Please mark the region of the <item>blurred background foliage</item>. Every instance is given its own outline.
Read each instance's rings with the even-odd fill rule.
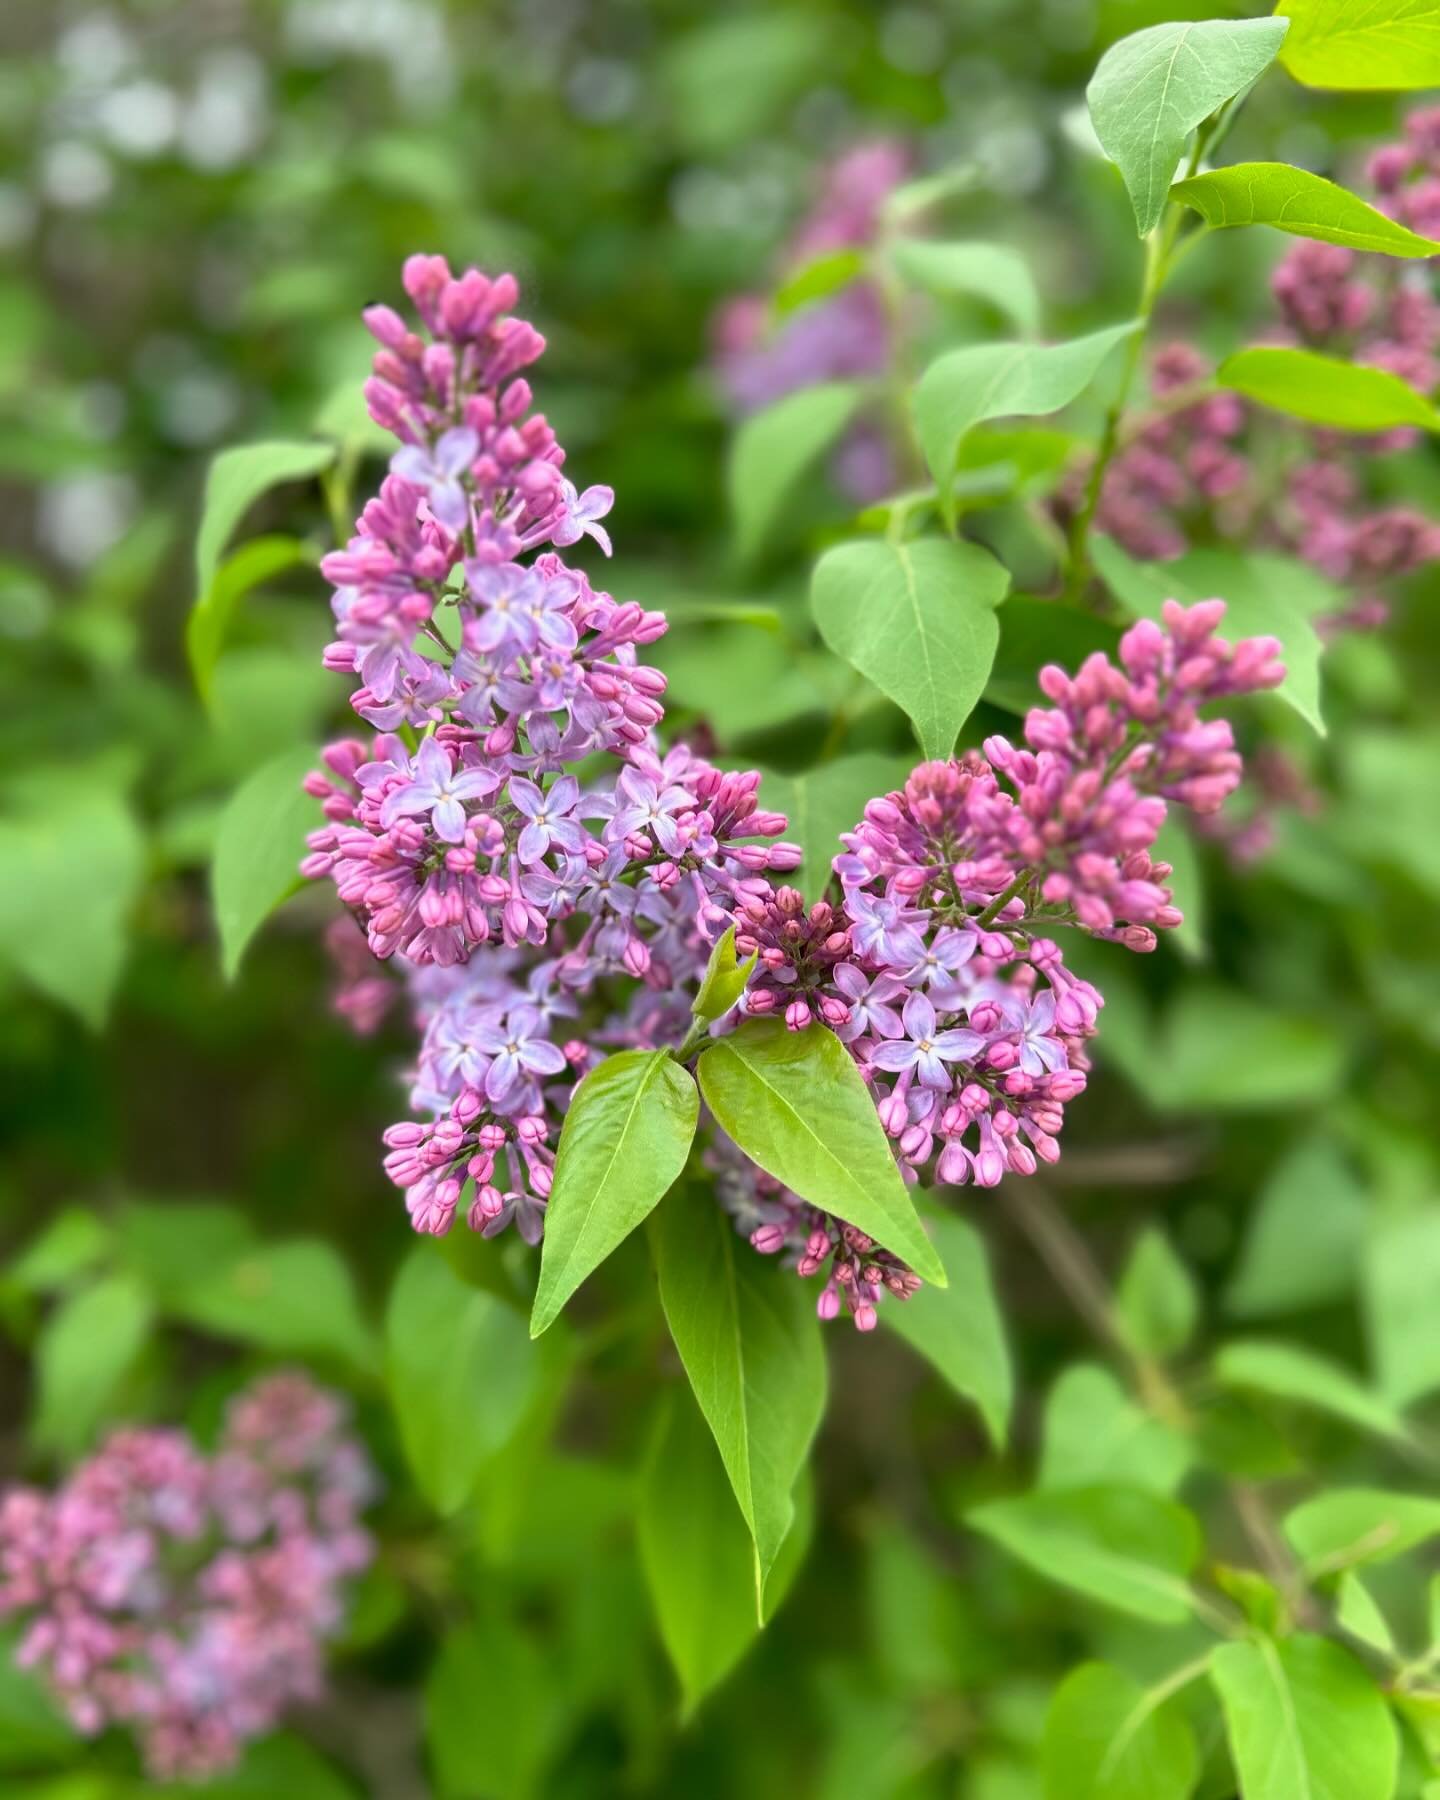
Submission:
[[[403,1019],[361,1041],[328,1011],[324,894],[298,898],[223,981],[205,878],[218,810],[255,764],[319,736],[343,716],[343,686],[318,665],[329,617],[314,561],[334,527],[314,483],[268,494],[244,534],[296,530],[306,546],[237,611],[203,703],[186,666],[194,532],[208,459],[229,442],[324,433],[351,469],[368,454],[359,305],[396,296],[400,261],[416,248],[515,273],[550,346],[538,385],[578,479],[615,486],[613,590],[670,610],[671,723],[783,773],[808,766],[838,698],[835,664],[794,634],[810,550],[845,513],[833,496],[807,492],[760,557],[738,558],[725,488],[726,416],[705,366],[715,305],[772,279],[775,251],[828,155],[877,130],[905,138],[926,170],[974,165],[946,220],[1027,256],[1056,336],[1127,316],[1140,256],[1118,180],[1087,148],[1081,93],[1102,47],[1149,22],[1226,10],[1135,0],[791,0],[715,11],[670,0],[141,0],[8,7],[0,30],[0,1084],[0,1468],[42,1474],[122,1416],[207,1422],[257,1359],[294,1354],[351,1389],[389,1483],[379,1570],[369,1579],[326,1705],[213,1792],[540,1795],[785,1793],[1016,1800],[1038,1793],[1035,1746],[1054,1682],[1087,1651],[1167,1668],[1187,1627],[1152,1635],[1048,1589],[959,1528],[961,1510],[1063,1447],[1065,1417],[1128,1419],[1125,1400],[1054,1288],[1002,1207],[978,1203],[1018,1364],[1014,1446],[990,1459],[978,1424],[891,1338],[830,1334],[832,1404],[817,1452],[817,1538],[776,1621],[685,1731],[642,1585],[635,1474],[653,1426],[634,1402],[660,1349],[651,1335],[605,1337],[601,1309],[529,1367],[473,1507],[436,1534],[379,1388],[382,1307],[412,1239],[376,1154],[410,1044]],[[1098,1263],[1115,1272],[1152,1221],[1185,1258],[1184,1305],[1214,1322],[1283,1332],[1366,1376],[1375,1405],[1406,1405],[1440,1386],[1440,1213],[1434,1202],[1437,983],[1433,596],[1419,577],[1384,634],[1340,643],[1326,660],[1328,740],[1267,714],[1329,796],[1319,817],[1289,816],[1274,856],[1240,877],[1202,846],[1187,950],[1106,969],[1100,1079],[1072,1116],[1053,1186]],[[1396,123],[1386,96],[1320,97],[1276,80],[1248,108],[1230,151],[1330,169]],[[1244,1481],[1312,1465],[1377,1479],[1356,1420],[1263,1412],[1239,1397],[1212,1412]],[[1223,350],[1254,329],[1279,241],[1254,232],[1188,263],[1165,322]],[[125,1771],[46,1776],[72,1754],[25,1684],[0,1666],[0,1795],[138,1792]],[[681,1507],[687,1458],[713,1454],[679,1391],[661,1428]],[[904,759],[904,721],[883,705],[847,724],[846,748]],[[1390,469],[1412,499],[1434,506],[1437,465],[1429,449]],[[692,1654],[725,1662],[723,1619]],[[579,1336],[585,1370],[560,1400]],[[982,706],[967,741],[1006,718]]]

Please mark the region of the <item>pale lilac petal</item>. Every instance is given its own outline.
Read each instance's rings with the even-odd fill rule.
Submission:
[[[459,477],[474,460],[479,448],[479,437],[473,429],[461,426],[448,429],[436,442],[433,452],[433,464],[447,478]]]
[[[437,836],[446,842],[457,843],[462,841],[465,835],[466,819],[464,808],[459,800],[446,796],[435,805],[432,814],[432,821]]]
[[[892,1072],[901,1072],[912,1067],[919,1056],[918,1046],[910,1040],[884,1041],[875,1047],[869,1059],[874,1066]]]

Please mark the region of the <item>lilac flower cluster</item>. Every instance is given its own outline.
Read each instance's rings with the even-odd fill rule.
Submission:
[[[539,1235],[560,1121],[572,1086],[597,1058],[596,1044],[646,1042],[689,1012],[684,992],[729,919],[737,884],[764,871],[795,867],[797,847],[754,842],[784,830],[784,816],[758,809],[758,774],[724,774],[682,747],[662,756],[654,744],[665,680],[637,654],[665,630],[665,617],[598,592],[555,552],[590,534],[608,554],[609,488],[576,491],[560,473],[563,455],[520,373],[544,348],[532,327],[506,315],[518,295],[511,277],[453,276],[441,258],[411,257],[403,280],[431,336],[428,342],[384,306],[365,315],[381,346],[367,394],[373,416],[403,441],[377,497],[366,504],[350,545],[325,560],[339,632],[326,661],[359,677],[353,707],[380,735],[332,744],[306,787],[323,802],[326,824],[311,836],[305,874],[330,877],[379,958],[399,957],[414,977],[424,1032],[414,1102],[437,1117],[391,1128],[387,1164],[420,1231],[445,1233],[470,1183],[469,1225],[490,1235],[514,1221],[532,1243]],[[378,995],[348,964],[342,1002],[362,1025],[377,1016]],[[584,779],[581,765],[603,751],[613,759],[606,773]]]
[[[360,677],[354,704],[380,735],[332,745],[309,787],[325,804],[306,872],[332,877],[377,957],[399,959],[421,1037],[408,1118],[386,1131],[386,1167],[419,1231],[445,1234],[459,1216],[487,1237],[513,1226],[532,1244],[541,1237],[560,1130],[575,1082],[609,1050],[678,1044],[711,947],[728,925],[757,970],[717,1034],[766,1013],[836,1032],[863,1071],[905,1177],[989,1186],[1055,1157],[1064,1104],[1082,1090],[1100,996],[1067,970],[1051,932],[1070,925],[1144,950],[1180,918],[1151,850],[1170,798],[1207,813],[1234,787],[1240,766],[1228,724],[1200,720],[1200,705],[1280,680],[1273,640],[1227,646],[1214,635],[1224,604],[1166,608],[1165,625],[1139,624],[1123,639],[1120,668],[1093,656],[1073,679],[1052,667],[1040,679],[1051,706],[1030,714],[1023,750],[996,738],[960,761],[920,766],[902,791],[874,801],[834,865],[840,893],[812,902],[769,879],[798,865],[798,847],[774,841],[785,818],[760,809],[757,774],[723,774],[682,744],[663,751],[656,737],[663,681],[636,654],[666,622],[596,592],[553,551],[597,526],[610,494],[557,485],[561,454],[514,371],[539,340],[495,309],[514,289],[418,257],[405,280],[437,342],[425,345],[382,308],[369,316],[381,344],[371,409],[405,441],[347,552],[329,560],[340,636],[328,660]],[[870,1328],[880,1296],[913,1293],[916,1275],[856,1228],[785,1191],[717,1132],[710,1151],[720,1198],[754,1246],[824,1279],[817,1310]],[[358,965],[354,934],[336,943],[346,1009],[362,1027],[379,1014],[380,998]],[[616,758],[608,774],[591,774],[597,750]]]
[[[714,327],[714,361],[719,382],[735,411],[743,416],[770,405],[789,394],[823,382],[879,376],[888,369],[893,351],[891,322],[878,282],[862,276],[798,311],[772,330],[771,306],[765,295],[741,294],[720,308]],[[831,252],[868,249],[878,238],[884,201],[910,172],[910,159],[902,144],[882,139],[860,144],[841,156],[825,171],[817,201],[784,249],[781,270],[792,274]],[[884,431],[871,419],[861,418],[847,434],[835,456],[834,472],[841,489],[861,504],[894,489],[895,463]]]
[[[1027,716],[1024,749],[994,736],[980,753],[917,767],[903,789],[871,802],[834,865],[842,897],[807,906],[798,892],[756,880],[742,891],[735,948],[759,959],[741,1013],[782,1016],[791,1030],[828,1027],[846,1044],[868,1082],[905,1179],[988,1187],[1057,1159],[1064,1105],[1083,1091],[1101,995],[1066,968],[1053,932],[1070,926],[1143,952],[1182,918],[1165,883],[1170,867],[1149,855],[1171,800],[1211,815],[1237,784],[1241,768],[1228,722],[1199,717],[1206,702],[1274,686],[1283,678],[1276,640],[1258,637],[1230,646],[1214,635],[1225,609],[1218,599],[1186,609],[1167,602],[1163,625],[1138,623],[1121,639],[1119,668],[1098,652],[1072,677],[1051,665],[1039,681],[1051,705]],[[722,1198],[760,1251],[785,1253],[803,1276],[830,1267],[819,1310],[827,1318],[846,1305],[860,1329],[870,1329],[882,1293],[908,1294],[916,1278],[851,1227],[817,1212],[721,1148],[715,1160]]]
[[[1309,452],[1298,465],[1288,460],[1275,485],[1255,477],[1276,462],[1261,451],[1266,421],[1250,415],[1235,396],[1203,392],[1213,371],[1197,350],[1179,343],[1160,350],[1151,367],[1154,412],[1141,420],[1107,471],[1096,523],[1138,558],[1155,561],[1179,556],[1194,539],[1259,542],[1295,552],[1351,592],[1327,628],[1375,626],[1388,616],[1382,584],[1440,558],[1440,527],[1409,505],[1375,505],[1368,492],[1367,463],[1377,455],[1410,447],[1416,434],[1404,429],[1364,438],[1319,429],[1302,436]],[[1303,239],[1278,264],[1271,282],[1280,318],[1270,341],[1299,345],[1390,372],[1427,394],[1440,382],[1440,313],[1428,264],[1407,264]],[[1440,108],[1410,114],[1403,141],[1377,150],[1367,167],[1379,207],[1426,236],[1440,228]],[[1072,505],[1084,477],[1064,497]]]
[[[218,1449],[208,1458],[180,1431],[142,1429],[119,1431],[53,1493],[17,1486],[0,1498],[0,1616],[22,1621],[18,1662],[41,1673],[79,1731],[90,1736],[116,1724],[136,1731],[152,1776],[204,1778],[234,1762],[246,1741],[272,1728],[289,1704],[314,1698],[322,1685],[322,1644],[342,1622],[342,1582],[369,1564],[373,1548],[358,1519],[374,1488],[367,1459],[348,1431],[343,1403],[297,1373],[281,1373],[261,1381],[232,1401]]]

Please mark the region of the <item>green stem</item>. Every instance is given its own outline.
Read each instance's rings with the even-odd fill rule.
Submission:
[[[691,1025],[681,1045],[671,1048],[670,1053],[672,1059],[683,1065],[690,1060],[708,1037],[711,1022],[697,1016],[692,1019]]]
[[[995,921],[1010,901],[1019,895],[1032,878],[1034,871],[1028,868],[1019,873],[1006,889],[996,896],[975,921],[976,926],[981,928],[987,927]]]
[[[1145,258],[1136,315],[1139,325],[1130,338],[1118,388],[1105,416],[1100,440],[1081,504],[1072,522],[1069,535],[1069,569],[1065,596],[1072,600],[1082,596],[1091,574],[1089,543],[1108,468],[1120,444],[1122,426],[1159,296],[1174,265],[1176,244],[1187,210],[1171,201],[1158,225],[1145,238]],[[1228,129],[1229,119],[1222,114],[1197,133],[1186,171],[1187,177],[1196,174],[1206,148]]]

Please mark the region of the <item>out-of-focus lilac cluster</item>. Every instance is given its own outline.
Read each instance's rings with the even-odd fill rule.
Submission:
[[[1261,434],[1275,428],[1247,411],[1233,395],[1204,392],[1214,370],[1198,350],[1177,343],[1160,350],[1151,367],[1155,412],[1140,421],[1107,471],[1096,523],[1134,555],[1147,560],[1173,558],[1195,541],[1244,541],[1294,551],[1349,592],[1326,628],[1373,627],[1388,617],[1384,583],[1440,558],[1440,527],[1411,506],[1376,504],[1368,491],[1367,465],[1378,455],[1412,446],[1416,433],[1402,429],[1364,438],[1320,429],[1304,435],[1310,452],[1299,465],[1287,460],[1277,485],[1264,475],[1276,462],[1261,452]],[[1389,371],[1427,395],[1440,381],[1440,314],[1429,263],[1402,263],[1331,244],[1302,240],[1280,261],[1271,283],[1281,320],[1269,341],[1297,345]],[[1382,147],[1369,160],[1368,173],[1379,207],[1428,237],[1440,230],[1440,108],[1410,114],[1402,142]],[[1065,497],[1073,505],[1082,480]]]
[[[180,1431],[142,1429],[119,1431],[53,1493],[17,1486],[0,1498],[0,1615],[21,1621],[18,1662],[41,1673],[79,1731],[90,1736],[116,1724],[136,1731],[150,1773],[159,1778],[202,1778],[232,1764],[246,1741],[271,1729],[288,1707],[322,1691],[322,1646],[343,1621],[343,1582],[369,1564],[373,1546],[358,1520],[375,1487],[366,1456],[349,1432],[344,1404],[297,1372],[264,1379],[232,1401],[217,1450],[207,1457]]]
[[[492,1235],[514,1220],[530,1242],[539,1237],[560,1121],[573,1086],[609,1044],[648,1043],[689,1014],[685,993],[730,917],[737,883],[762,871],[794,868],[799,849],[753,841],[778,835],[785,818],[758,808],[758,774],[724,774],[682,747],[661,755],[654,742],[665,678],[637,654],[665,630],[665,617],[597,591],[555,552],[589,533],[608,554],[609,488],[577,493],[561,474],[563,455],[520,373],[544,348],[537,332],[507,314],[518,295],[511,277],[453,276],[442,258],[411,257],[404,284],[431,336],[418,335],[385,306],[364,315],[381,346],[367,393],[372,415],[403,442],[377,497],[366,505],[348,548],[325,559],[339,633],[326,662],[359,677],[352,704],[380,735],[331,744],[307,789],[323,802],[326,824],[311,836],[305,874],[330,877],[379,958],[398,957],[414,978],[424,1034],[414,1086],[415,1106],[435,1116],[390,1129],[386,1165],[420,1231],[445,1233],[470,1182],[469,1226]],[[362,1028],[378,1019],[383,999],[354,963],[354,938],[333,945],[342,970],[341,1004]],[[581,768],[600,752],[612,759],[599,775]]]
[[[752,881],[741,897],[735,949],[759,961],[740,1008],[745,1016],[782,1015],[789,1029],[829,1028],[846,1043],[868,1083],[905,1178],[989,1187],[1058,1157],[1064,1105],[1083,1091],[1101,994],[1067,969],[1053,933],[1070,926],[1144,952],[1182,918],[1165,883],[1171,869],[1150,854],[1170,800],[1212,815],[1239,781],[1240,763],[1228,722],[1199,717],[1205,703],[1274,686],[1284,677],[1276,640],[1256,637],[1231,646],[1214,635],[1225,609],[1219,600],[1164,608],[1164,626],[1142,621],[1121,639],[1119,668],[1098,652],[1072,677],[1052,665],[1039,678],[1051,706],[1030,711],[1022,749],[997,736],[961,759],[920,765],[902,790],[872,801],[834,864],[842,898],[809,905],[793,889]],[[831,1266],[820,1309],[830,1317],[845,1304],[861,1329],[870,1329],[882,1293],[908,1294],[915,1277],[850,1227],[819,1214],[721,1149],[715,1154],[722,1195],[760,1251],[785,1252],[803,1275]]]
[[[774,325],[770,301],[765,295],[745,294],[728,301],[717,313],[713,331],[714,363],[719,382],[735,411],[743,417],[800,390],[823,382],[880,376],[890,367],[894,331],[879,284],[863,275]],[[910,158],[901,143],[877,139],[852,148],[825,169],[818,198],[785,247],[781,259],[782,275],[791,275],[832,252],[869,248],[878,238],[884,202],[910,173]],[[834,474],[843,491],[862,504],[891,491],[897,482],[894,461],[885,433],[874,420],[863,417],[850,429],[835,455]]]

